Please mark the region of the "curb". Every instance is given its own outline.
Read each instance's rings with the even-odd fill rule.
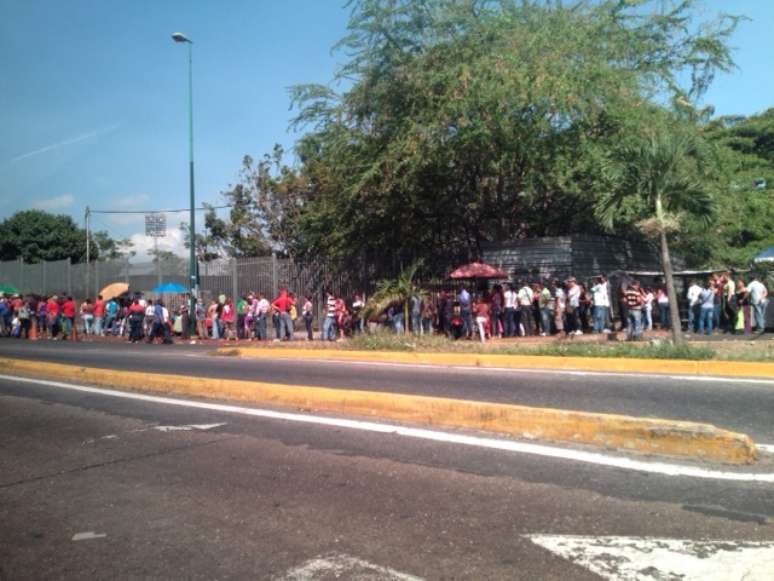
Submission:
[[[286,359],[348,361],[381,362],[445,366],[461,366],[522,369],[567,370],[603,372],[691,375],[702,376],[718,376],[774,379],[774,363],[758,362],[670,360],[626,358],[597,358],[466,353],[399,352],[379,351],[349,351],[345,350],[243,347],[220,347],[215,353],[222,355],[236,355],[247,358],[266,359]]]
[[[237,380],[215,379],[136,372],[131,373],[69,365],[0,358],[0,364],[7,373],[21,376],[80,382],[108,387],[223,399],[232,399],[267,405],[383,419],[404,423],[485,431],[521,438],[590,445],[604,448],[672,456],[681,456],[732,464],[751,464],[756,458],[755,446],[750,436],[717,428],[709,424],[561,410],[433,397],[305,386],[293,386]]]

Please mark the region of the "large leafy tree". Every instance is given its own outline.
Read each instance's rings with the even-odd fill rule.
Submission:
[[[658,241],[669,301],[673,307],[670,311],[673,342],[682,342],[682,327],[673,277],[673,271],[668,239],[671,234],[679,231],[686,215],[708,224],[715,212],[715,198],[706,185],[712,181],[707,175],[709,162],[706,145],[691,130],[656,128],[632,143],[622,147],[617,154],[617,165],[613,167],[613,190],[599,199],[596,208],[597,214],[603,223],[611,227],[618,221],[639,217],[638,227],[645,235]]]
[[[277,207],[286,208],[286,244],[297,254],[333,257],[345,265],[356,256],[399,256],[405,263],[424,256],[430,267],[444,256],[476,255],[486,241],[532,236],[601,231],[603,227],[592,208],[612,186],[604,170],[620,146],[664,117],[665,108],[658,105],[668,95],[689,103],[702,95],[716,72],[733,66],[725,42],[736,21],[726,16],[713,23],[698,22],[695,1],[666,2],[605,0],[567,4],[526,0],[353,0],[349,33],[338,45],[350,57],[338,74],[343,94],[321,85],[295,86],[292,95],[299,112],[296,122],[309,130],[296,147],[301,165],[285,177],[292,187],[263,189]]]
[[[56,215],[40,210],[28,210],[18,212],[0,223],[0,260],[16,260],[20,258],[29,263],[70,259],[74,262],[80,262],[86,259],[86,232],[76,224],[69,215]],[[92,256],[96,259],[100,250],[96,247]]]

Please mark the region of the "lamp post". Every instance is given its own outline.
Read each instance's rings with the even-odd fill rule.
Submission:
[[[171,35],[175,43],[184,43],[188,45],[188,81],[189,105],[188,109],[189,117],[189,168],[190,202],[189,232],[190,244],[189,269],[189,285],[190,295],[189,316],[190,328],[194,328],[196,319],[195,314],[197,287],[197,269],[195,239],[195,200],[194,177],[193,136],[193,114],[192,91],[192,41],[182,33],[176,32]]]

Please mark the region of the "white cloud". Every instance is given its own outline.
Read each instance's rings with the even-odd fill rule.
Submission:
[[[184,243],[184,235],[180,228],[180,224],[183,219],[181,214],[175,213],[167,213],[167,227],[166,236],[158,239],[158,246],[159,250],[169,251],[179,256],[185,257],[188,253]],[[130,239],[133,245],[132,248],[136,253],[134,261],[140,262],[151,260],[152,256],[147,253],[154,248],[154,238],[145,236],[143,224],[143,231],[131,235]]]
[[[72,206],[75,200],[73,195],[69,194],[65,194],[63,195],[57,196],[50,198],[37,201],[33,203],[33,207],[38,209],[47,211],[68,208]]]

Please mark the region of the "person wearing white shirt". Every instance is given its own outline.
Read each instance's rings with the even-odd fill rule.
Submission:
[[[532,311],[533,289],[525,282],[521,289],[518,291],[517,299],[521,314],[521,323],[527,336],[530,336],[534,334],[534,320]]]
[[[608,317],[608,313],[610,306],[610,300],[608,292],[607,284],[601,276],[594,279],[595,284],[591,289],[593,306],[592,310],[593,326],[593,333],[600,333],[605,332],[605,328]]]
[[[757,332],[762,334],[765,330],[765,313],[768,302],[768,291],[764,285],[760,282],[759,277],[754,275],[747,288],[750,304],[753,309]]]
[[[516,320],[517,306],[517,294],[514,290],[512,284],[507,284],[504,294],[504,331],[505,337],[512,337],[518,335],[518,325]]]
[[[688,303],[688,332],[691,333],[697,332],[699,319],[701,312],[701,302],[700,297],[703,290],[701,286],[694,279],[688,290],[686,296]]]

